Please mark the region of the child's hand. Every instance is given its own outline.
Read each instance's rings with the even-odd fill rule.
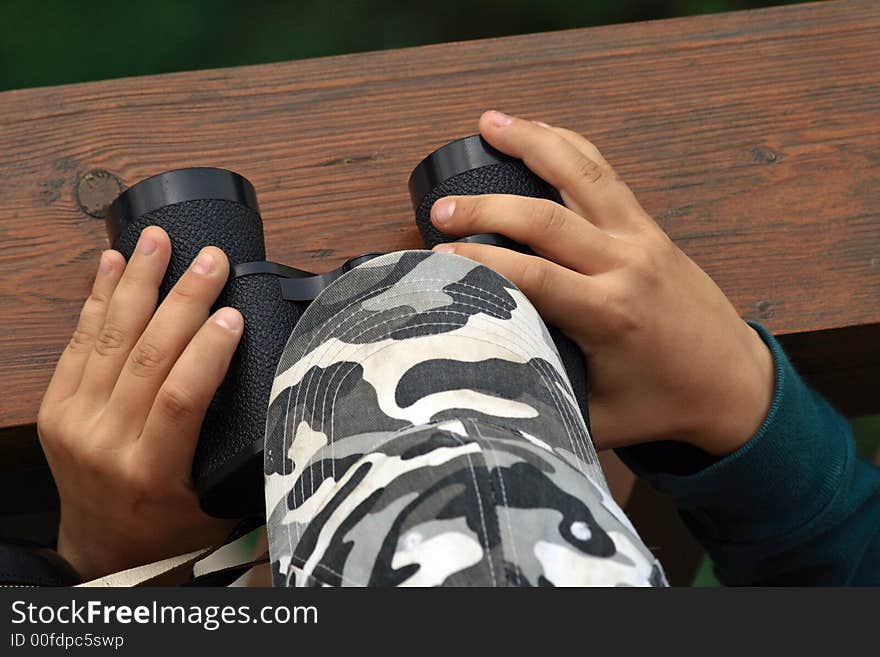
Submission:
[[[224,538],[230,525],[201,513],[191,482],[192,458],[204,414],[226,371],[243,329],[243,319],[237,310],[223,307],[208,320],[209,310],[227,279],[229,266],[224,252],[212,246],[203,250],[157,310],[158,289],[169,261],[171,246],[167,234],[157,226],[145,229],[128,265],[118,251],[104,251],[91,295],[84,305],[76,331],[58,363],[38,414],[38,432],[59,490],[61,505],[58,551],[87,579],[203,547]]]
[[[432,220],[442,232],[455,235],[496,232],[529,246],[538,257],[480,244],[438,245],[437,250],[453,251],[496,269],[523,290],[546,320],[556,325],[578,343],[589,360],[592,391],[589,402],[594,438],[599,449],[661,439],[688,441],[715,455],[729,454],[747,441],[760,426],[770,406],[774,387],[772,355],[757,333],[745,323],[715,283],[672,242],[645,211],[592,143],[575,133],[489,111],[480,118],[480,130],[485,139],[500,151],[524,160],[527,166],[559,190],[567,207],[545,200],[503,195],[462,196],[442,198],[432,207]]]

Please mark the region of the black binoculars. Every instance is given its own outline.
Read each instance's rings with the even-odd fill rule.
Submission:
[[[275,370],[291,331],[310,302],[333,280],[377,254],[356,256],[334,271],[317,274],[266,261],[263,227],[254,188],[247,179],[231,171],[214,168],[188,168],[162,173],[144,180],[125,191],[110,205],[107,226],[112,246],[129,259],[145,226],[158,225],[169,234],[173,247],[169,266],[160,289],[160,302],[204,246],[212,245],[223,249],[231,265],[229,279],[215,306],[237,307],[245,319],[245,329],[226,376],[211,403],[203,423],[193,463],[193,480],[204,512],[217,517],[234,518],[259,515],[263,509],[263,446],[267,407]],[[528,169],[523,163],[492,148],[478,134],[448,143],[424,159],[413,171],[408,183],[417,226],[428,249],[441,242],[456,241],[438,231],[430,221],[430,209],[437,199],[449,195],[500,193],[559,200],[558,192]],[[557,330],[549,327],[586,418],[586,370],[579,349]],[[527,249],[500,235],[476,235],[458,239],[522,250]]]

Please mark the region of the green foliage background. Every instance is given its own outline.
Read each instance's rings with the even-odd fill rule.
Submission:
[[[65,0],[0,0],[0,90],[194,69],[231,66],[478,38],[759,7],[787,3],[779,0],[439,0],[430,3],[395,0],[286,1],[282,0]]]

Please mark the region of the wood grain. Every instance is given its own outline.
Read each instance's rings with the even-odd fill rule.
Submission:
[[[470,42],[267,65],[13,91],[0,94],[0,327],[0,428],[32,423],[55,361],[70,334],[106,239],[100,215],[100,194],[166,169],[195,165],[227,166],[254,182],[263,211],[270,258],[299,267],[326,271],[356,253],[418,246],[406,189],[407,175],[420,158],[448,140],[473,132],[481,110],[492,107],[579,130],[592,138],[675,240],[718,281],[744,315],[761,321],[781,335],[805,337],[796,360],[809,371],[823,371],[820,387],[843,405],[856,390],[850,372],[862,365],[858,381],[877,380],[880,310],[880,4],[872,1],[846,1]],[[879,410],[880,401],[863,393],[857,411]],[[841,344],[836,335],[858,326],[859,343]],[[822,350],[811,351],[809,335],[825,336]]]

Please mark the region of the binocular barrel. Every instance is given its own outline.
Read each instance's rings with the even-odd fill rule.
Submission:
[[[495,193],[559,200],[558,192],[524,165],[522,161],[506,155],[491,146],[479,135],[473,135],[449,143],[438,149],[421,161],[413,171],[409,179],[409,190],[417,226],[427,247],[432,248],[440,243],[457,240],[435,229],[430,219],[431,208],[438,199],[452,195],[473,195]],[[497,235],[498,241],[511,247],[515,244]]]
[[[211,403],[203,423],[193,463],[193,479],[203,510],[216,517],[235,518],[258,515],[265,507],[262,484],[264,435],[269,397],[276,368],[294,326],[309,303],[305,296],[283,292],[280,275],[310,276],[307,273],[265,261],[264,233],[254,188],[242,175],[216,168],[190,168],[166,172],[147,179],[126,190],[110,206],[107,224],[112,246],[129,259],[144,228],[155,224],[168,232],[172,245],[170,264],[160,288],[160,303],[202,248],[211,244],[224,250],[232,267],[245,264],[246,275],[231,275],[215,306],[234,306],[244,315],[245,329],[226,376]],[[430,209],[437,199],[449,195],[499,193],[559,200],[558,192],[528,169],[523,163],[492,148],[478,134],[449,143],[425,158],[414,170],[408,183],[417,225],[427,247],[457,239],[440,233],[430,221]],[[553,327],[548,327],[565,365],[586,419],[586,374],[580,349]],[[499,235],[480,235],[463,239],[523,250],[527,249]],[[296,281],[300,289],[319,287],[335,277],[326,275],[321,279]]]
[[[526,167],[522,161],[502,153],[490,145],[479,135],[473,135],[446,144],[429,155],[413,170],[409,180],[409,190],[418,228],[428,249],[440,243],[458,240],[441,232],[430,222],[431,206],[443,196],[458,195],[504,194],[547,199],[562,203],[558,191]],[[589,426],[586,365],[579,347],[554,326],[548,324],[548,329],[564,364],[585,422]],[[501,235],[484,235],[460,240],[482,242],[530,253],[529,249]]]

